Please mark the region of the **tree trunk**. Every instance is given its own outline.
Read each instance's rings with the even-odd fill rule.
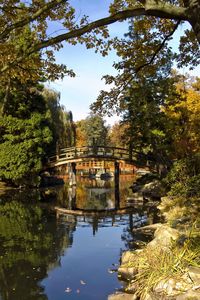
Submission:
[[[199,43],[200,45],[200,0],[190,0],[189,3],[188,15],[188,19],[191,25]]]
[[[10,99],[10,90],[11,82],[9,78],[6,88],[5,95],[3,101],[2,108],[1,106],[1,111],[0,115],[4,116],[6,113],[6,107]]]

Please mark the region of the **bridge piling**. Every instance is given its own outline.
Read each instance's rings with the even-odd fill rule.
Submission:
[[[119,177],[120,171],[119,162],[115,161],[114,166],[114,173],[115,189],[115,208],[118,209],[119,207],[120,200],[119,187]]]
[[[73,162],[69,164],[69,185],[71,186],[76,185],[76,164],[77,163]]]

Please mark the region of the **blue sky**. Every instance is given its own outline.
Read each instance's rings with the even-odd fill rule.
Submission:
[[[55,89],[61,93],[61,102],[67,109],[72,111],[75,121],[85,118],[89,112],[89,107],[92,102],[94,102],[98,95],[100,90],[108,88],[101,79],[104,74],[116,74],[114,69],[112,66],[114,61],[119,60],[114,51],[111,51],[108,56],[103,57],[99,54],[96,54],[93,49],[90,50],[86,49],[84,45],[79,45],[73,46],[64,44],[64,47],[56,54],[57,62],[66,64],[70,68],[74,70],[76,74],[76,78],[65,77],[62,81],[60,80],[49,84],[50,87]],[[90,15],[90,20],[94,20],[98,18],[104,17],[108,14],[107,12],[110,0],[72,0],[71,2],[77,9],[77,16],[85,14]],[[118,35],[123,35],[127,30],[128,26],[126,22],[121,22],[109,26],[111,36]],[[184,28],[180,28],[174,39],[173,44],[174,48],[178,43],[179,35]],[[108,123],[112,124],[117,120],[116,116],[110,118],[106,118]],[[191,73],[196,76],[200,76],[200,68],[198,68]],[[183,69],[182,72],[187,72],[187,69]]]

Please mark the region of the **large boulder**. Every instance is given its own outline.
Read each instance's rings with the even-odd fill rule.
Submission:
[[[178,230],[172,228],[167,225],[163,224],[163,225],[158,226],[154,234],[154,239],[150,242],[147,244],[147,248],[152,249],[153,252],[153,248],[162,248],[162,250],[165,250],[170,248],[171,244],[179,239],[181,235]]]

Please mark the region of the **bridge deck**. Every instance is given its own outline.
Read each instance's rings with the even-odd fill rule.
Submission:
[[[124,161],[133,164],[136,159],[137,152],[131,153],[128,149],[111,147],[95,146],[85,146],[83,147],[72,147],[68,148],[60,149],[59,153],[56,154],[48,158],[48,166],[50,167],[54,167],[58,166],[72,162],[78,162],[92,160],[96,160],[117,161]]]

